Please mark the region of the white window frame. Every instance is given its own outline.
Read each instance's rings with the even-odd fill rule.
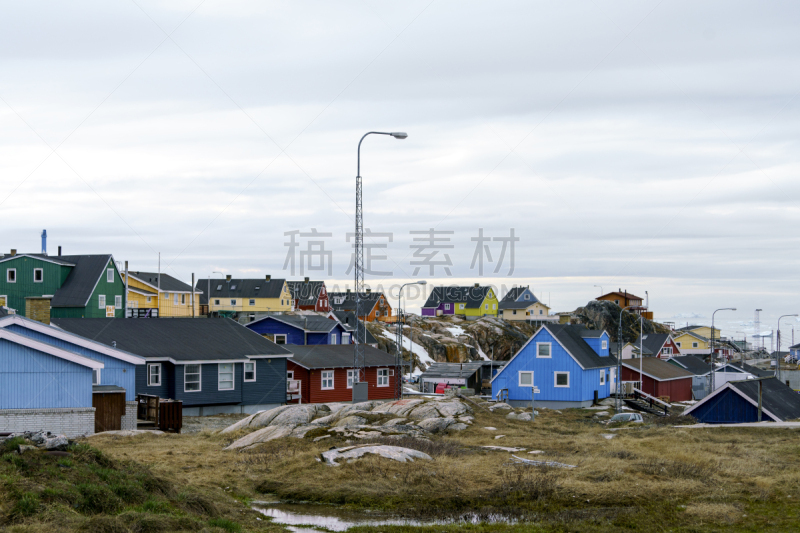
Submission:
[[[673,354],[673,350],[672,347],[670,347],[664,346],[666,347],[662,347],[662,354],[667,355],[671,355]]]
[[[534,371],[518,371],[518,386],[526,388],[533,388],[534,384]],[[523,375],[530,375],[530,384],[523,384],[522,379]]]
[[[244,369],[243,382],[257,382],[256,365],[256,360],[250,361],[244,362]],[[252,372],[253,376],[251,380],[247,378],[248,370],[248,365],[252,365]]]
[[[342,333],[342,344],[350,344],[350,342],[351,334],[346,332],[344,333]]]
[[[216,306],[220,306],[220,299],[215,299],[214,301],[214,305]]]
[[[147,296],[146,299],[146,303],[152,303],[152,298],[151,296]]]
[[[181,294],[181,305],[186,305],[186,294]]]
[[[617,300],[614,300],[614,303],[617,305],[619,305],[619,301],[620,302],[617,298]]]
[[[497,306],[497,304],[492,304],[492,310],[496,310]]]
[[[697,342],[693,342],[692,344],[692,348],[694,349],[699,347],[699,343]]]
[[[232,306],[236,306],[236,301],[238,300],[234,299],[231,299],[230,301],[230,305]]]
[[[184,384],[184,393],[201,392],[202,386],[202,364],[190,364],[188,365],[184,365],[184,374],[183,378]],[[198,378],[197,382],[190,382],[193,383],[197,383],[197,390],[186,390],[187,382],[186,378],[187,374],[197,374]],[[196,366],[199,372],[188,373],[187,370],[189,367],[193,367]]]
[[[8,268],[7,271],[7,283],[16,283],[17,279],[17,275],[16,268]],[[11,278],[11,274],[13,271],[13,280],[9,279]]]
[[[485,304],[485,310],[488,310],[489,308],[489,304],[487,304],[489,303]]]
[[[173,305],[177,306],[178,305],[179,295],[178,293],[173,293]]]
[[[525,300],[527,301],[530,300],[530,296],[529,294],[525,294],[524,299]]]
[[[0,295],[0,300],[4,301],[3,302],[0,306],[3,306],[8,307],[8,296],[6,295]]]
[[[274,334],[273,337],[275,344],[281,344],[276,341],[278,341],[278,337],[282,337],[283,341],[283,345],[287,345],[287,340],[288,335],[286,334]]]
[[[512,314],[515,315],[517,314],[517,310],[515,309],[516,310],[512,310]]]
[[[287,370],[287,380],[294,380],[294,371],[292,370]]]
[[[152,363],[147,365],[147,386],[161,386],[162,382],[162,363]],[[152,370],[154,368],[159,368],[156,374],[157,380],[154,380]]]
[[[464,310],[465,308],[465,304],[461,303],[460,305],[459,303],[459,310]]]
[[[379,368],[377,371],[377,387],[389,387],[389,368]],[[385,372],[385,376],[381,374]]]
[[[255,303],[256,305],[255,299],[249,299],[249,306],[255,306]]]
[[[606,349],[608,348],[608,341],[606,340],[602,340],[601,343],[601,349],[605,350]]]
[[[330,342],[331,345],[335,345],[338,344],[338,341],[336,333],[331,333]]]
[[[115,309],[122,309],[122,296],[120,295],[115,295]]]
[[[678,348],[681,348],[681,342],[677,342],[675,343]]]
[[[546,358],[551,359],[552,357],[552,343],[550,342],[537,342],[536,345],[536,358]],[[540,346],[544,346],[544,345],[548,346],[548,355],[544,356],[540,354]]]
[[[228,391],[235,390],[235,363],[218,363],[218,391]],[[222,388],[220,385],[222,381],[221,377],[222,373],[222,367],[230,364],[231,370],[231,380],[224,380],[225,381],[230,381],[232,385],[231,388]]]
[[[600,385],[605,385],[606,381],[606,373],[605,369],[601,369],[600,376]]]
[[[92,385],[101,385],[101,369],[93,369],[92,380]]]
[[[355,370],[351,369],[347,369],[347,389],[352,389],[355,376]]]
[[[114,269],[112,268],[108,268],[107,271],[107,282],[109,283],[113,283],[114,281]]]
[[[100,294],[102,295],[98,295],[98,299],[99,309],[101,309],[105,310],[106,304],[106,295]]]
[[[326,370],[321,372],[321,390],[334,390],[335,386],[335,370]],[[330,382],[328,387],[326,386],[326,382]]]
[[[448,303],[444,304],[444,310],[450,310],[450,305],[451,304]]]
[[[570,388],[570,372],[566,371],[555,371],[554,374],[554,387],[557,388]],[[558,382],[558,376],[560,375],[566,375],[567,377],[567,384],[565,385],[559,385]]]
[[[44,279],[43,270],[43,268],[34,268],[33,271],[33,282],[36,283],[43,283]],[[40,273],[40,278],[37,282],[36,276],[37,278],[37,272]]]
[[[542,315],[543,315],[543,309],[539,309],[539,314]]]

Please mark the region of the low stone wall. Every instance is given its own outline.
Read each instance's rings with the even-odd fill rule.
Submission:
[[[20,409],[0,410],[0,431],[7,432],[42,431],[48,431],[54,434],[62,434],[71,438],[93,434],[95,423],[95,407],[87,408],[63,408],[41,409]]]
[[[137,417],[138,405],[136,401],[131,401],[126,403],[126,413],[121,419],[121,430],[137,430]]]

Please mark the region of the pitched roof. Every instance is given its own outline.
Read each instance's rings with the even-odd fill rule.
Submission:
[[[356,296],[354,292],[338,292],[328,293],[329,299],[329,305],[336,310],[347,311],[355,311],[355,302]],[[370,314],[375,306],[379,301],[381,296],[384,296],[382,292],[370,292],[359,294],[359,305],[360,309],[359,316],[366,316]],[[388,299],[384,297],[384,303],[389,304]],[[339,300],[343,298],[341,302]]]
[[[352,333],[355,329],[356,321],[355,314],[351,311],[339,311],[335,310],[331,312],[339,323],[344,327],[346,331]],[[366,341],[362,340],[362,344],[378,344],[377,340],[367,327],[364,328]]]
[[[683,329],[682,330],[678,330],[678,334],[676,335],[676,339],[677,338],[685,334],[696,338],[705,342],[709,342],[711,340],[710,339],[698,334],[691,330]]]
[[[205,293],[200,297],[200,301],[203,305],[208,303],[208,297],[215,298],[280,298],[286,279],[272,278],[268,281],[265,279],[233,279],[229,282],[224,279],[211,279],[210,281],[210,295],[204,294],[208,292],[209,284],[209,280],[198,279],[195,286],[197,290],[201,290]]]
[[[434,287],[422,308],[433,308],[437,307],[442,303],[465,303],[467,309],[472,309],[480,307],[491,287],[487,286],[453,286],[441,287]]]
[[[183,282],[165,273],[160,273],[160,287],[163,292],[192,292],[192,287],[188,284]],[[159,273],[136,271],[129,271],[130,276],[157,289],[159,286]],[[200,288],[196,288],[195,293],[201,292]]]
[[[308,306],[316,304],[320,294],[325,286],[324,281],[287,281],[287,285],[293,299],[297,299],[299,305]]]
[[[293,355],[292,361],[308,369],[345,368],[353,368],[354,358],[354,345],[284,345]],[[367,345],[364,349],[365,357],[365,366],[372,367],[395,367],[395,356]]]
[[[711,373],[711,366],[706,363],[701,359],[693,355],[685,355],[683,356],[674,356],[667,360],[667,362],[673,361],[696,376],[703,376]]]
[[[689,414],[697,408],[721,394],[727,390],[731,390],[738,394],[754,406],[758,406],[758,395],[759,383],[761,383],[762,391],[761,398],[763,411],[772,418],[778,421],[792,420],[800,418],[800,396],[794,391],[775,377],[755,379],[728,382],[686,410],[683,414]]]
[[[242,360],[250,357],[289,356],[290,351],[230,319],[188,318],[156,319],[76,318],[53,318],[52,324],[67,331],[111,346],[114,341],[118,348],[149,359],[169,360],[181,364],[193,361],[225,361]]]
[[[644,299],[631,293],[627,293],[623,291],[613,291],[596,298],[599,300],[609,296],[615,296],[615,295],[632,300],[642,300]]]
[[[638,373],[640,362],[642,367],[642,373],[658,381],[668,381],[693,377],[693,373],[677,365],[671,364],[656,357],[644,357],[633,360],[627,359],[622,361],[621,365]]]
[[[609,356],[602,357],[595,352],[583,338],[599,337],[603,332],[598,330],[590,330],[582,325],[551,324],[547,324],[542,327],[547,329],[564,347],[576,360],[583,369],[605,368],[615,365],[617,361]]]
[[[502,310],[507,309],[525,309],[537,303],[543,305],[527,287],[512,287],[506,294],[503,299],[499,302],[498,309]],[[531,299],[525,301],[524,299],[517,301],[526,291],[531,293]]]
[[[51,262],[57,264],[67,266],[74,266],[74,264],[66,260],[61,256],[50,256],[46,254],[36,253],[21,253],[23,254],[10,255],[6,255],[0,256],[0,262],[2,262],[18,258],[19,257],[28,257],[42,260]]]
[[[654,354],[660,353],[661,349],[670,337],[669,334],[650,333],[642,336],[641,341],[644,348]],[[640,339],[638,337],[634,344],[638,347],[640,343]]]
[[[769,377],[774,375],[774,371],[770,370],[763,370],[754,366],[744,363],[728,363],[728,365],[736,367],[757,377]]]
[[[101,362],[56,346],[16,333],[6,329],[0,329],[0,340],[24,346],[80,365],[86,367],[94,369],[103,369],[105,365]]]
[[[489,366],[493,363],[489,361],[473,361],[462,363],[454,363],[434,362],[420,375],[420,379],[425,378],[468,378],[485,366]],[[504,361],[495,361],[493,364],[494,368],[500,369],[507,363]]]
[[[246,324],[247,327],[262,321],[271,319],[308,332],[329,332],[337,326],[337,322],[326,317],[317,315],[301,315],[303,316],[281,314],[281,315],[274,314],[265,316]]]
[[[109,263],[113,263],[113,257],[108,253],[107,255],[86,255],[60,256],[59,259],[74,265],[63,284],[55,293],[51,301],[51,307],[85,307],[100,279],[104,274]]]

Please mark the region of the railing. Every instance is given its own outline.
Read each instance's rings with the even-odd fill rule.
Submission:
[[[655,403],[666,409],[667,409],[673,406],[669,403],[665,402],[649,394],[644,392],[637,388],[634,388],[634,392],[639,396],[641,396],[649,400],[651,405]]]

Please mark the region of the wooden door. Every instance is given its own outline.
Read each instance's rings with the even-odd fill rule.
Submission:
[[[113,393],[94,393],[92,402],[95,409],[95,433],[121,429],[121,419],[125,414],[125,392],[115,392]]]

